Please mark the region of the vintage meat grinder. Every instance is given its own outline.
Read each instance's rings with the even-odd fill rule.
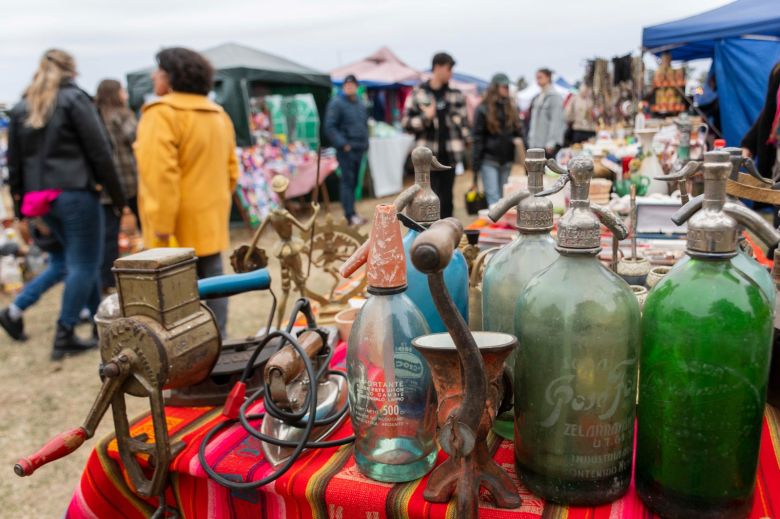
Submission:
[[[59,434],[35,454],[19,460],[14,469],[18,476],[28,476],[41,466],[71,453],[93,435],[98,424],[111,405],[120,457],[136,492],[143,497],[160,496],[165,488],[168,465],[175,455],[176,446],[170,444],[164,413],[164,390],[169,400],[177,395],[187,403],[199,398],[214,399],[216,394],[221,395],[220,405],[228,392],[209,378],[213,368],[220,363],[221,340],[214,316],[201,299],[224,297],[248,291],[269,289],[271,279],[265,269],[244,274],[221,276],[198,281],[195,267],[196,259],[191,249],[153,249],[117,260],[114,270],[118,288],[118,315],[103,315],[99,322],[102,387],[85,421],[81,426]],[[249,354],[244,371],[245,379],[251,379],[251,387],[263,384],[263,368],[258,369],[258,358],[266,358],[265,376],[271,388],[270,397],[279,407],[296,410],[304,401],[308,380],[303,372],[303,362],[286,347],[271,355],[282,342],[248,338],[243,346],[234,343],[228,365]],[[154,435],[152,442],[146,437],[132,437],[125,406],[125,394],[149,399]],[[342,378],[329,376],[325,373],[318,382],[317,418],[334,414],[346,398]],[[305,352],[317,366],[325,345],[332,343],[334,336],[306,331],[298,339]],[[296,428],[273,418],[264,421],[263,428],[268,435],[286,441],[296,441]],[[288,453],[284,447],[269,446],[265,455],[275,464]],[[317,328],[309,313],[308,328]],[[139,461],[137,455],[145,459],[146,470]],[[251,374],[260,370],[259,381]]]
[[[502,379],[504,361],[516,345],[516,339],[512,335],[490,332],[476,332],[472,334],[456,308],[446,288],[442,274],[461,238],[464,229],[455,218],[448,218],[433,224],[416,239],[411,251],[412,261],[417,269],[426,274],[435,305],[449,333],[425,335],[414,340],[413,344],[425,358],[431,368],[438,401],[439,443],[450,458],[432,472],[423,496],[431,502],[446,502],[457,493],[457,517],[478,517],[479,491],[481,485],[488,489],[499,507],[516,509],[521,503],[515,484],[507,474],[491,457],[486,440],[506,391]]]

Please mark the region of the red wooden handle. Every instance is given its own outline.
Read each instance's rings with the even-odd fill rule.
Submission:
[[[40,450],[28,457],[20,459],[14,467],[15,473],[21,477],[31,475],[37,469],[50,462],[61,458],[71,453],[81,446],[87,438],[87,431],[82,427],[78,427],[73,429],[59,434],[53,438],[43,447]]]

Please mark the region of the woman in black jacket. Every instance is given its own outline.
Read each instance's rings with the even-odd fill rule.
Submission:
[[[86,307],[94,314],[100,301],[99,275],[102,255],[103,219],[98,193],[99,185],[108,193],[115,208],[120,211],[125,205],[123,192],[113,163],[110,145],[95,107],[89,96],[75,85],[76,68],[74,58],[64,51],[53,49],[44,53],[37,70],[21,101],[11,111],[8,139],[9,180],[17,218],[42,218],[63,245],[66,275],[62,302],[52,354],[53,360],[94,347],[95,341],[81,341],[74,333],[81,309]],[[0,317],[0,324],[11,334],[22,331],[21,314],[6,309]]]
[[[769,178],[773,177],[774,169],[777,161],[778,139],[776,134],[778,130],[777,126],[779,117],[778,97],[780,93],[780,63],[777,63],[770,74],[766,99],[764,106],[757,119],[742,140],[743,155],[757,159],[757,167],[762,176]]]
[[[475,112],[473,135],[473,159],[474,183],[476,187],[478,177],[482,178],[488,205],[492,205],[500,200],[503,186],[507,181],[515,156],[515,139],[522,137],[522,133],[518,109],[509,94],[509,78],[500,72],[493,77],[484,99]]]

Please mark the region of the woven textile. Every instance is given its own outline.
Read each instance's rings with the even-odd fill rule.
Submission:
[[[310,451],[302,456],[284,476],[259,490],[248,492],[232,492],[208,480],[198,461],[197,452],[204,434],[222,419],[219,408],[176,408],[168,407],[165,414],[172,441],[182,441],[187,445],[171,464],[171,474],[166,500],[169,505],[175,505],[183,518],[233,519],[266,517],[271,518],[410,518],[455,519],[455,504],[430,504],[421,497],[428,478],[404,484],[392,485],[369,480],[358,472],[349,446]],[[120,464],[115,439],[111,435],[100,442],[91,455],[66,514],[68,519],[105,518],[146,518],[156,509],[157,499],[144,500],[134,495]],[[526,491],[517,481],[514,468],[512,443],[491,437],[496,460],[516,481],[523,503],[518,510],[495,509],[488,500],[483,500],[479,517],[486,519],[648,519],[653,517],[642,505],[632,486],[625,497],[611,504],[593,508],[570,508],[550,505]],[[757,483],[751,519],[780,518],[780,411],[767,406],[763,427]],[[271,467],[263,460],[260,444],[237,425],[217,436],[207,448],[207,458],[219,473],[247,480],[258,480],[271,473]],[[144,415],[135,421],[131,434],[152,433],[149,415]],[[334,355],[334,365],[344,365],[345,344],[341,342]],[[352,433],[348,419],[331,438],[342,438]],[[440,453],[437,463],[441,463],[447,455]],[[263,409],[259,404],[253,412]]]

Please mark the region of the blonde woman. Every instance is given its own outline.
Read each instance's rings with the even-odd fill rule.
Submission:
[[[120,211],[124,206],[124,195],[113,163],[110,145],[98,113],[89,96],[75,84],[76,66],[73,56],[61,50],[53,49],[44,53],[31,83],[27,88],[22,99],[11,111],[8,150],[9,180],[17,218],[42,218],[62,244],[66,275],[62,303],[51,358],[57,360],[68,354],[80,353],[95,346],[94,341],[82,341],[74,333],[81,309],[86,307],[94,314],[100,301],[99,277],[103,242],[103,215],[98,196],[98,184],[108,193],[115,208]],[[13,338],[24,337],[21,309],[12,305],[0,314],[0,324]]]

